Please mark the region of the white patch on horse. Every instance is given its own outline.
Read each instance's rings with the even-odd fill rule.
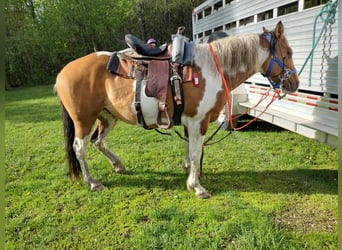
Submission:
[[[145,92],[146,84],[146,80],[142,80],[141,92],[140,99],[141,107],[143,115],[146,125],[152,125],[157,123],[158,111],[158,100],[155,98],[146,96]],[[135,106],[135,99],[131,106],[131,108],[132,112],[136,114],[137,112]],[[136,80],[133,86],[134,86],[134,92],[136,92]]]
[[[255,66],[255,71],[258,72],[265,73],[267,72],[263,72],[262,67],[263,64],[266,60],[269,55],[269,52],[265,49],[259,46],[258,51],[258,62]]]
[[[246,72],[247,68],[245,65],[241,65],[239,69],[239,72],[243,73]]]
[[[114,52],[104,51],[99,51],[95,53],[98,55],[96,56],[105,56],[103,55],[110,57],[113,53]]]
[[[90,135],[88,135],[81,139],[75,136],[73,147],[77,157],[80,161],[80,159],[83,160],[84,156],[85,158],[87,146],[89,145],[90,139]]]
[[[199,104],[198,111],[195,117],[193,118],[198,119],[202,119],[205,115],[208,112],[215,106],[217,99],[217,93],[221,91],[222,89],[222,81],[218,74],[215,76],[209,75],[211,74],[206,74],[207,76],[205,79],[205,86],[204,95],[200,103]],[[203,73],[206,71],[202,69]]]

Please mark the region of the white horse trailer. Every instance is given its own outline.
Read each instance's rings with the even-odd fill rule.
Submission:
[[[275,101],[266,112],[262,114],[259,118],[276,125],[322,142],[334,147],[338,148],[338,32],[337,11],[337,0],[275,0],[271,1],[259,0],[208,0],[195,8],[192,15],[193,23],[193,39],[198,42],[204,42],[214,31],[224,31],[230,35],[246,33],[261,33],[263,25],[271,31],[280,19],[284,24],[286,37],[294,53],[293,58],[300,80],[299,90],[293,94],[287,94],[283,99]],[[231,111],[233,115],[240,113],[246,110],[253,116],[258,116],[264,109],[271,97],[255,108],[247,109],[255,105],[270,85],[267,79],[258,73],[249,78],[242,87],[234,91],[232,97],[233,107]],[[317,46],[313,45],[317,40]],[[312,50],[312,56],[308,58]]]

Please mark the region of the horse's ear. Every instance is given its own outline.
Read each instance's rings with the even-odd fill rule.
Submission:
[[[269,32],[263,25],[263,31],[264,33],[268,33]]]
[[[281,21],[279,21],[276,26],[275,29],[274,33],[275,33],[276,38],[279,39],[283,36],[284,32],[284,27]]]

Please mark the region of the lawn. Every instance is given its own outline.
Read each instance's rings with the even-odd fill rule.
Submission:
[[[127,170],[125,175],[115,174],[108,161],[91,146],[88,152],[88,161],[91,173],[107,187],[101,192],[91,192],[88,186],[80,182],[73,182],[68,179],[64,150],[62,123],[58,103],[51,85],[10,91],[6,92],[5,121],[5,167],[6,181],[5,188],[6,204],[5,213],[6,249],[299,249],[337,249],[337,185],[338,151],[326,145],[260,121],[254,123],[242,131],[235,132],[219,143],[206,147],[201,182],[213,195],[211,199],[203,200],[196,198],[194,194],[187,191],[185,183],[187,176],[181,168],[184,152],[183,143],[172,130],[172,136],[164,136],[152,131],[119,122],[107,139],[107,145],[119,155]],[[224,135],[226,131],[219,131],[217,139]],[[212,124],[209,131],[214,131],[216,125]]]

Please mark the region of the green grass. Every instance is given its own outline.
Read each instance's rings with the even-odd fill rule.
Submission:
[[[107,143],[121,158],[127,169],[127,175],[115,174],[107,160],[92,147],[88,148],[88,162],[92,174],[107,187],[101,192],[91,192],[86,184],[69,181],[65,159],[63,132],[58,103],[50,85],[6,92],[5,148],[6,198],[6,249],[298,249],[337,249],[337,150],[320,143],[260,121],[240,132],[235,132],[220,143],[205,148],[202,183],[214,196],[208,200],[202,200],[186,190],[186,176],[181,167],[184,153],[183,142],[175,135],[165,136],[120,122],[108,137]],[[216,138],[223,136],[225,132],[221,130]],[[216,130],[214,123],[209,130]]]

